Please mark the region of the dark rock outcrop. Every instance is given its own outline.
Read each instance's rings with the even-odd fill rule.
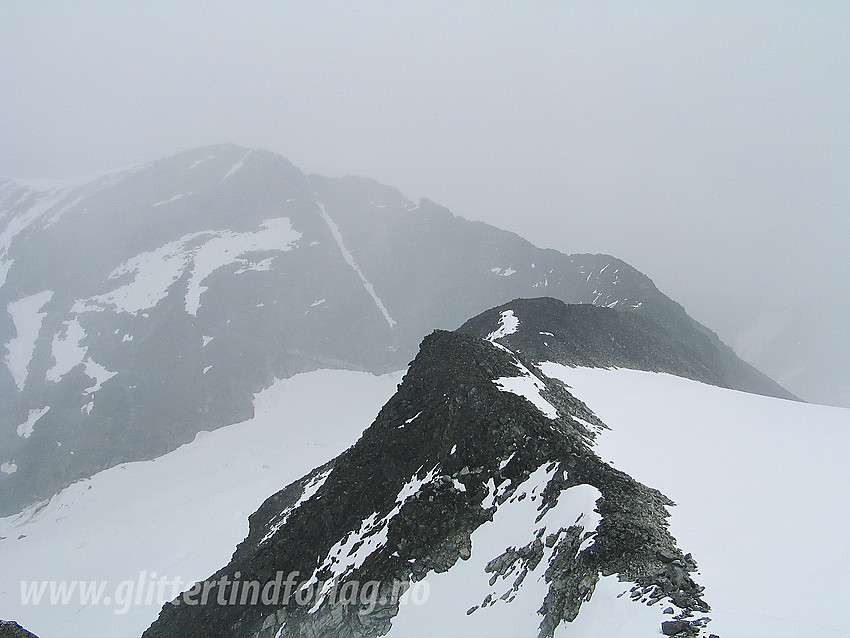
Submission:
[[[16,622],[10,621],[0,621],[0,638],[38,638],[36,635],[26,630]]]

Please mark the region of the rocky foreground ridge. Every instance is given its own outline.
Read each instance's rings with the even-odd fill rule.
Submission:
[[[511,605],[524,587],[542,576],[547,589],[528,618],[527,634],[550,638],[559,625],[574,620],[602,577],[614,576],[628,584],[634,605],[662,605],[669,616],[658,629],[672,636],[706,636],[710,608],[694,576],[697,561],[671,537],[666,524],[670,499],[606,463],[593,452],[594,439],[607,427],[560,381],[547,377],[534,364],[544,352],[525,353],[510,347],[521,336],[520,326],[561,336],[576,328],[601,342],[611,339],[637,360],[708,375],[694,356],[663,341],[651,342],[656,331],[639,320],[601,313],[552,301],[516,302],[516,309],[492,310],[457,332],[436,331],[426,337],[399,388],[358,442],[343,454],[269,498],[250,519],[250,531],[227,566],[194,588],[195,595],[207,588],[208,605],[186,604],[185,596],[168,603],[143,637],[270,638],[274,636],[362,638],[392,634],[394,618],[405,613],[396,593],[435,574],[449,572],[486,549],[477,545],[477,531],[533,502],[529,534],[485,556],[486,566],[480,576],[493,590],[466,613],[486,614],[493,605]],[[232,583],[250,581],[266,583],[295,572],[294,596],[284,602],[234,594]],[[380,593],[365,606],[334,597],[350,583],[376,582]],[[583,353],[600,366],[615,360],[612,351]],[[567,357],[566,350],[554,349],[549,360]],[[490,324],[484,337],[469,334]]]

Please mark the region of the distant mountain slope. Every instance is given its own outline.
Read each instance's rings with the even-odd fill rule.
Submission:
[[[353,448],[269,498],[250,520],[250,532],[226,567],[192,589],[209,592],[206,604],[189,604],[192,594],[169,603],[144,637],[367,637],[393,634],[393,617],[403,611],[397,593],[434,573],[462,571],[469,576],[456,591],[477,590],[483,594],[456,622],[459,630],[448,635],[537,635],[548,638],[578,616],[602,577],[615,575],[631,589],[634,608],[658,602],[642,620],[642,631],[681,636],[703,635],[709,609],[691,575],[697,568],[692,556],[681,551],[667,529],[669,499],[601,461],[592,450],[593,440],[605,425],[561,383],[545,376],[529,360],[500,344],[498,334],[489,341],[469,335],[438,331],[426,338],[397,392]],[[254,581],[262,588],[284,577],[294,589],[285,599],[242,596],[241,583]],[[355,599],[356,605],[337,594],[373,582],[374,601]],[[510,624],[485,633],[492,609],[509,608]],[[606,583],[600,595],[617,604]],[[465,560],[481,568],[471,572],[461,565]],[[477,633],[468,631],[468,622],[480,622]],[[427,623],[417,630],[430,636]]]
[[[676,340],[708,357],[733,387],[780,396],[788,393],[744,363],[654,286],[648,278],[617,259],[602,255],[567,255],[537,248],[514,234],[459,218],[426,199],[416,206],[395,190],[367,179],[308,177],[280,155],[228,145],[197,149],[78,185],[36,190],[14,180],[0,179],[0,350],[0,405],[0,513],[12,513],[76,480],[122,462],[156,457],[192,439],[195,433],[249,418],[252,395],[278,379],[323,367],[383,372],[400,369],[412,358],[422,337],[435,328],[453,329],[477,312],[517,297],[550,296],[566,301],[624,308],[658,321]]]

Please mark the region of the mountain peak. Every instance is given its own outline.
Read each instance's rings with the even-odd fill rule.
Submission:
[[[677,634],[697,636],[707,621],[702,589],[690,578],[697,564],[677,547],[665,524],[670,500],[603,462],[591,449],[595,435],[605,425],[560,382],[544,375],[529,359],[497,343],[458,332],[437,331],[425,338],[398,390],[353,448],[269,499],[251,518],[251,529],[229,565],[206,580],[213,587],[227,579],[259,580],[278,573],[303,575],[295,600],[258,605],[210,605],[190,608],[177,602],[166,606],[145,637],[188,636],[273,636],[380,636],[406,620],[408,611],[391,592],[407,589],[426,577],[459,596],[462,588],[451,584],[453,573],[464,573],[466,590],[483,592],[480,599],[461,596],[470,605],[454,618],[459,633],[478,635],[495,605],[512,608],[510,631],[550,638],[560,624],[573,621],[601,578],[613,575],[632,586],[633,598],[668,599],[681,625]],[[330,593],[367,581],[375,583],[381,599],[368,610],[336,601]],[[535,582],[546,583],[542,593]]]
[[[453,329],[474,315],[511,299],[542,296],[626,310],[656,322],[710,370],[721,375],[712,382],[753,391],[782,395],[783,390],[746,365],[641,274],[620,261],[601,256],[571,256],[538,248],[516,235],[482,223],[465,220],[426,199],[417,207],[394,188],[366,179],[309,177],[278,154],[229,145],[201,147],[60,191],[38,192],[0,181],[0,308],[0,338],[8,355],[0,366],[1,466],[0,513],[11,513],[81,478],[125,461],[155,457],[191,440],[197,432],[233,423],[250,415],[253,395],[277,379],[324,367],[384,372],[402,369],[432,329]],[[691,361],[690,376],[710,378]]]

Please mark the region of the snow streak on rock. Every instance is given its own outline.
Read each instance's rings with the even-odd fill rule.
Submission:
[[[346,262],[353,269],[360,279],[364,288],[373,300],[391,329],[398,323],[391,317],[383,303],[376,293],[372,284],[368,281],[344,243],[341,233],[337,225],[327,213],[323,204],[317,201],[316,203],[319,209],[321,216],[328,226]]]
[[[331,472],[333,468],[329,468],[313,478],[304,486],[302,494],[295,503],[281,512],[272,522],[268,532],[261,540],[260,544],[264,543],[272,537],[287,521],[291,513],[311,498],[320,489]]]
[[[245,161],[252,151],[250,149],[223,177],[219,184],[223,184],[227,179],[240,170],[243,166]]]

